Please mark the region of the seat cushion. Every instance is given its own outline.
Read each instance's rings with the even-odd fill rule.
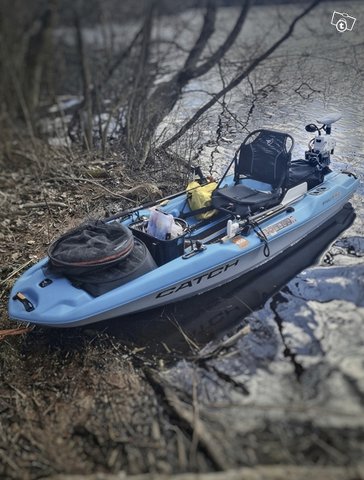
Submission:
[[[252,205],[263,204],[271,199],[276,196],[271,192],[268,193],[255,190],[250,188],[245,185],[240,184],[233,186],[226,187],[216,190],[213,194],[213,199],[217,196],[224,198],[228,201],[247,205]]]
[[[279,202],[279,192],[263,192],[252,189],[242,184],[217,189],[213,192],[212,199],[212,206],[217,209],[228,210],[236,214],[244,216],[263,208],[267,208],[276,204]]]

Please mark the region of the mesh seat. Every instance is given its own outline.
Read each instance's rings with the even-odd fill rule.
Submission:
[[[256,211],[273,206],[279,203],[288,185],[288,174],[291,161],[291,153],[294,142],[292,137],[286,133],[267,130],[256,130],[247,136],[224,175],[212,196],[212,203],[213,207],[224,211],[228,211],[234,214],[245,216]],[[235,166],[234,175],[234,185],[220,187],[228,171],[234,162]],[[287,148],[288,142],[292,144]]]

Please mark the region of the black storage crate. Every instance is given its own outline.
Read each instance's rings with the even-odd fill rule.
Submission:
[[[146,231],[148,220],[140,220],[129,225],[130,228],[135,236],[144,242],[158,266],[162,265],[184,254],[184,240],[187,233],[187,223],[183,220],[175,217],[174,221],[183,227],[183,234],[173,239],[165,240],[161,240],[151,236]]]

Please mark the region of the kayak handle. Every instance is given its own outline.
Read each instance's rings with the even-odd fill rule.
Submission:
[[[30,300],[25,297],[25,295],[20,292],[18,292],[11,298],[15,301],[17,300],[21,302],[27,312],[33,311],[34,310],[34,306]]]

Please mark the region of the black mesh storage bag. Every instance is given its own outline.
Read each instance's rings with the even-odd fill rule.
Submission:
[[[87,273],[75,275],[66,275],[73,285],[86,291],[91,295],[95,297],[99,296],[111,290],[123,285],[156,268],[157,267],[150,253],[143,242],[136,238],[132,252],[127,257],[115,264],[102,269],[95,269]]]
[[[51,244],[48,250],[49,261],[51,269],[63,274],[77,274],[91,270],[97,267],[102,267],[116,263],[125,258],[131,253],[134,245],[134,238],[131,231],[126,227],[118,222],[106,223],[104,221],[96,220],[80,226],[64,234]]]

